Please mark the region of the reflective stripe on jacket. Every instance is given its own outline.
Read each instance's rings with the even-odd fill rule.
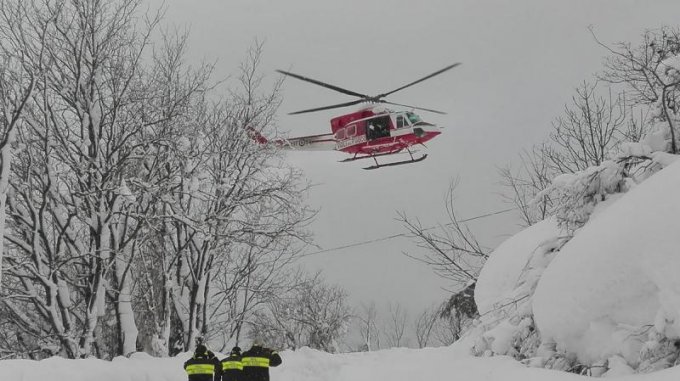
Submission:
[[[270,360],[269,358],[261,357],[243,357],[242,360],[242,364],[243,366],[268,368],[270,364]]]
[[[241,370],[243,369],[243,365],[242,361],[223,360],[222,365],[222,370]]]
[[[250,349],[242,354],[243,371],[246,381],[269,381],[269,368],[279,366],[282,362],[282,360],[278,353],[270,349],[259,346],[254,346]]]
[[[198,374],[208,374],[213,375],[215,370],[215,365],[211,364],[189,364],[191,365],[187,365],[186,370],[187,374],[191,375]]]
[[[199,355],[195,355],[184,363],[184,367],[189,381],[215,381],[217,376],[218,378],[221,371],[221,365],[218,359],[214,355],[213,353],[208,351],[204,354]]]

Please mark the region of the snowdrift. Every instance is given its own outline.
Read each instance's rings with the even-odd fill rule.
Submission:
[[[287,351],[282,353],[283,363],[280,367],[271,369],[272,381],[376,381],[380,380],[401,381],[450,379],[455,380],[520,381],[565,381],[584,380],[582,376],[543,369],[528,368],[508,357],[477,358],[467,355],[464,347],[455,345],[447,348],[397,349],[372,352],[345,354],[330,354],[306,348],[293,352]],[[94,379],[98,381],[187,381],[181,367],[187,355],[163,359],[135,355],[131,358],[118,358],[111,362],[93,359],[73,360],[54,358],[41,361],[17,360],[0,361],[0,380],[42,381],[49,380],[90,381]],[[642,376],[615,378],[624,381],[674,381],[680,378],[680,369],[669,369],[664,371]]]

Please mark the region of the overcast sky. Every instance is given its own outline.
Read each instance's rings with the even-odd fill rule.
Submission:
[[[459,178],[457,205],[460,217],[469,217],[509,207],[500,201],[497,168],[515,160],[519,151],[543,140],[578,84],[600,70],[606,51],[596,44],[587,28],[591,24],[602,42],[635,41],[644,29],[678,24],[680,1],[674,0],[342,0],[167,0],[167,21],[191,29],[191,53],[198,59],[218,60],[217,76],[225,77],[234,72],[254,39],[265,40],[263,70],[274,78],[278,67],[362,93],[375,94],[393,89],[457,61],[462,65],[440,76],[390,96],[389,100],[447,111],[448,115],[422,114],[425,119],[444,127],[444,134],[429,143],[428,159],[418,164],[368,171],[360,169],[363,163],[337,164],[345,156],[336,152],[294,152],[288,156],[292,163],[302,168],[315,186],[310,193],[310,205],[322,209],[311,228],[323,250],[405,232],[395,219],[399,210],[419,218],[427,226],[446,221],[443,202],[450,181]],[[415,312],[425,306],[442,301],[450,284],[437,278],[428,268],[402,255],[405,250],[415,254],[418,250],[408,239],[398,238],[388,241],[308,256],[305,262],[311,269],[323,269],[328,279],[346,287],[355,302],[398,302]],[[280,129],[296,135],[329,133],[329,119],[353,108],[289,117],[288,112],[352,100],[344,95],[289,78],[285,84],[285,98],[278,121]],[[472,227],[481,241],[492,248],[518,229],[518,219],[511,214],[476,222]],[[162,1],[148,0],[153,8]]]

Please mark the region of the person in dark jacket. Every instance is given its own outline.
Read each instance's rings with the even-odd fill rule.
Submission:
[[[269,381],[269,367],[276,367],[282,363],[282,359],[276,351],[264,347],[261,340],[254,340],[251,348],[242,354],[241,360],[243,365],[243,381]]]
[[[241,349],[236,345],[231,351],[229,356],[221,360],[221,381],[243,381],[242,370],[243,372],[243,367],[241,359]]]
[[[188,376],[188,381],[220,381],[221,367],[219,359],[215,356],[213,352],[209,351],[204,344],[197,345],[193,356],[184,363],[184,368]]]

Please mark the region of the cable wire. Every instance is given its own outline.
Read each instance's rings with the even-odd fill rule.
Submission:
[[[314,255],[351,248],[370,244],[389,240],[400,237],[404,237],[408,235],[408,233],[401,233],[392,235],[363,241],[360,241],[344,245],[303,254],[297,257],[301,258]],[[518,209],[515,207],[488,213],[472,217],[458,221],[458,223],[462,223],[506,213]],[[421,229],[424,231],[433,229],[439,226],[439,225]],[[443,226],[451,225],[453,223],[448,223]]]

